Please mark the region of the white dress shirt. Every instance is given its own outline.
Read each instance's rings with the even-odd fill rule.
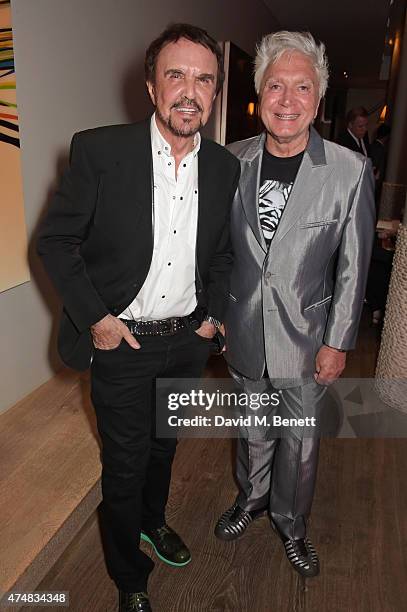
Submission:
[[[183,158],[179,166],[177,176],[175,172],[175,160],[171,153],[171,148],[159,131],[154,114],[151,119],[151,139],[153,162],[154,188],[153,214],[154,234],[154,243],[152,259],[149,271],[141,290],[133,301],[119,316],[126,319],[143,320],[154,320],[189,315],[196,307],[195,269],[197,224],[198,216],[198,154],[201,140],[199,132],[195,136],[193,150]]]
[[[361,147],[365,156],[367,156],[367,152],[364,140],[362,139],[358,139],[352,132],[349,128],[347,130],[348,132],[355,141],[357,144],[357,145]]]

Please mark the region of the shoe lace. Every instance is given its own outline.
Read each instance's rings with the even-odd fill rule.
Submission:
[[[245,511],[237,505],[236,506],[232,514],[231,515],[229,520],[232,522],[236,522],[238,521],[244,516],[249,513]]]
[[[130,594],[128,603],[133,606],[137,604],[142,603],[148,600],[148,596],[146,592],[136,592]]]
[[[300,540],[292,540],[292,545],[295,552],[297,556],[306,556],[308,555],[308,551],[305,545],[305,541],[302,539],[298,539]]]
[[[149,601],[147,592],[132,592],[130,593],[126,593],[123,595],[124,599],[124,603],[125,607],[120,606],[121,611],[122,609],[128,612],[136,612],[144,608],[144,604]]]
[[[167,525],[166,524],[161,527],[156,529],[156,531],[157,535],[161,538],[171,533],[171,528]]]

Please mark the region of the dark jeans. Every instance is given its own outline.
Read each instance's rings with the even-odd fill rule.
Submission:
[[[172,463],[176,448],[176,439],[158,439],[155,434],[155,381],[156,377],[175,378],[200,378],[209,354],[210,343],[196,334],[192,328],[187,328],[172,336],[137,337],[142,347],[135,351],[124,340],[116,350],[96,350],[91,369],[92,391],[91,396],[96,411],[98,428],[102,443],[102,482],[103,500],[101,511],[103,539],[108,570],[119,589],[132,592],[146,590],[148,576],[154,566],[152,560],[139,549],[140,530],[162,526],[165,521],[165,510],[169,489]]]

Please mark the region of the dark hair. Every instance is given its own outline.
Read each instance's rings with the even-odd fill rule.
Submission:
[[[182,38],[186,39],[196,44],[200,44],[210,50],[216,56],[218,68],[216,84],[216,94],[220,90],[224,79],[223,62],[223,56],[220,48],[217,42],[204,30],[198,27],[189,24],[179,23],[175,23],[168,26],[149,46],[146,52],[145,59],[145,75],[146,81],[154,83],[155,79],[155,71],[157,58],[160,52],[167,44],[176,42]]]
[[[382,139],[387,137],[390,135],[391,129],[389,125],[384,123],[383,123],[379,125],[379,126],[376,133],[376,138],[378,139]]]
[[[348,111],[346,118],[346,121],[349,125],[349,123],[353,123],[356,118],[359,117],[368,117],[368,112],[365,107],[361,106],[359,106]]]

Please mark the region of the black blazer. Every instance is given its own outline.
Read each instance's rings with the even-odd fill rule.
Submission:
[[[143,285],[149,270],[153,252],[152,159],[150,131],[150,120],[135,124],[103,127],[76,133],[72,139],[69,168],[65,173],[41,228],[37,247],[46,269],[62,298],[64,310],[61,322],[58,344],[60,354],[66,364],[80,370],[86,369],[90,364],[93,348],[89,327],[108,314],[118,315],[132,302]],[[196,256],[196,286],[198,306],[221,321],[226,307],[229,276],[232,260],[229,232],[229,212],[240,174],[239,161],[225,149],[212,141],[202,139],[200,150],[198,154],[199,192]]]
[[[364,155],[363,149],[359,146],[352,136],[349,134],[348,130],[344,130],[339,136],[337,142],[338,144],[358,153]],[[370,145],[367,133],[363,139],[366,149],[368,156],[370,151]]]

